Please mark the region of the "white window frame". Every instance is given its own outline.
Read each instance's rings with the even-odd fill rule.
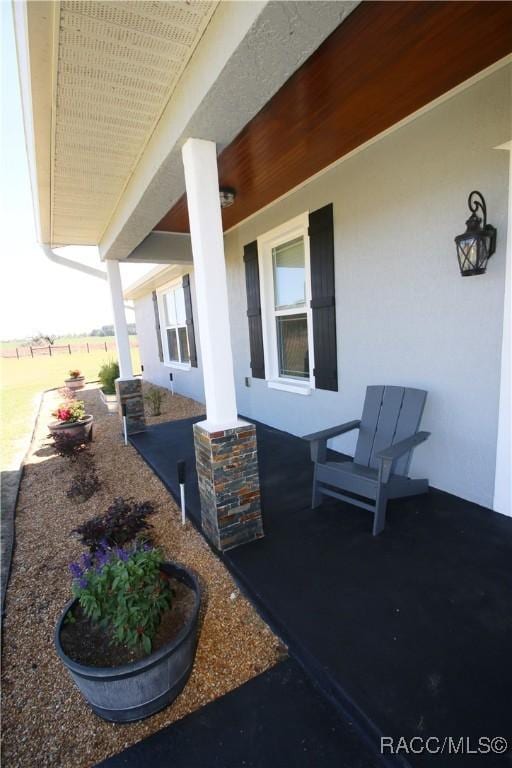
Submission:
[[[188,329],[186,324],[172,325],[167,325],[166,320],[165,303],[165,296],[179,287],[183,290],[182,277],[181,277],[160,287],[157,291],[157,300],[159,316],[161,340],[164,360],[163,363],[166,367],[186,371],[191,370],[191,363],[171,360],[169,354],[169,350],[167,334],[167,330],[171,328],[176,328],[185,327],[187,332],[187,343],[190,357],[190,347],[188,335]],[[180,354],[179,340],[178,342],[178,353]]]
[[[315,388],[313,371],[314,365],[313,326],[311,304],[311,285],[310,252],[308,231],[309,223],[309,213],[305,212],[257,238],[260,282],[260,296],[262,319],[264,358],[267,384],[269,388],[305,395],[310,395]],[[296,307],[276,313],[275,304],[273,265],[272,254],[273,248],[299,237],[303,237],[305,262],[305,306],[300,308]],[[309,379],[296,379],[279,375],[279,365],[276,314],[306,314],[308,333]]]

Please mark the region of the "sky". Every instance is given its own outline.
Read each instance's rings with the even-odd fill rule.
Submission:
[[[11,6],[10,2],[0,0],[1,22],[1,59],[0,210],[0,340],[26,338],[39,332],[62,334],[88,332],[96,327],[113,323],[108,287],[105,281],[85,275],[49,261],[38,246],[36,239],[22,117]],[[59,249],[60,254],[103,269],[96,247],[74,247]],[[154,265],[121,265],[123,285],[127,286]],[[134,311],[127,310],[127,322],[134,322]]]

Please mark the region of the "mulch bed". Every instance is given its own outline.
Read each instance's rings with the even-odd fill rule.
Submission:
[[[55,455],[46,437],[50,414],[60,397],[55,392],[44,397],[34,443],[26,464],[16,514],[16,545],[6,602],[3,637],[2,664],[3,759],[10,768],[33,766],[62,766],[72,768],[91,766],[228,692],[277,663],[286,651],[238,589],[226,569],[189,522],[182,528],[179,510],[167,491],[131,446],[124,447],[118,417],[107,413],[96,388],[91,387],[78,394],[86,402],[86,411],[95,417],[92,449],[101,482],[99,492],[80,505],[65,496],[74,470],[67,459]],[[91,712],[56,655],[53,640],[54,627],[70,595],[69,561],[77,559],[83,550],[70,531],[90,517],[105,511],[115,496],[153,501],[159,511],[151,516],[156,544],[162,548],[167,558],[182,563],[197,572],[203,589],[203,621],[194,669],[185,690],[170,707],[144,721],[128,725],[107,724]],[[161,416],[147,419],[152,423],[198,415],[203,408],[195,402],[166,392]]]

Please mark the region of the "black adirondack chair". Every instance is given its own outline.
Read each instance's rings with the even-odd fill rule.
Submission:
[[[428,491],[428,479],[410,479],[407,475],[413,449],[428,438],[431,433],[418,431],[425,403],[427,392],[419,389],[390,386],[368,386],[366,393],[362,418],[305,436],[310,443],[312,460],[315,464],[312,499],[312,508],[319,507],[325,494],[374,512],[373,536],[379,534],[384,529],[387,503],[389,499],[422,494]],[[359,434],[354,460],[336,461],[327,460],[327,440],[358,428]],[[364,497],[368,502],[356,497]]]

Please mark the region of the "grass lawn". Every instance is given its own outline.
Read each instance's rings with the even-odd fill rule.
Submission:
[[[106,352],[100,349],[89,353],[57,354],[51,357],[44,355],[19,359],[13,358],[0,358],[0,469],[17,467],[24,454],[33,425],[35,407],[39,393],[46,389],[62,386],[71,368],[78,368],[85,376],[87,380],[96,380],[99,369],[103,363],[115,357],[115,351]],[[139,348],[132,348],[132,359],[135,373],[140,372]]]

